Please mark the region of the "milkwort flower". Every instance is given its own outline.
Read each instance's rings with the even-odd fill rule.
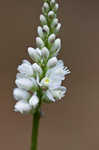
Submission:
[[[65,78],[65,75],[68,75],[70,72],[68,68],[64,66],[64,64],[62,60],[58,60],[57,56],[59,52],[61,49],[61,40],[60,38],[56,38],[58,33],[59,33],[61,26],[58,19],[57,18],[57,13],[59,6],[59,4],[54,0],[44,0],[44,3],[42,9],[42,13],[40,16],[41,27],[39,25],[37,29],[38,37],[36,37],[36,42],[37,48],[28,47],[28,53],[30,57],[33,61],[35,63],[31,64],[28,60],[23,60],[21,65],[18,66],[18,73],[17,73],[15,82],[17,86],[18,87],[14,89],[13,93],[14,97],[16,100],[15,110],[16,112],[25,113],[31,113],[35,112],[36,108],[42,104],[43,103],[55,102],[56,100],[60,100],[65,94],[67,90],[63,85],[62,87],[62,82]]]

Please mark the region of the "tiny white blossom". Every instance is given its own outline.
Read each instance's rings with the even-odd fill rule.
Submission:
[[[58,19],[56,18],[54,19],[53,20],[51,26],[52,28],[57,27],[58,21]]]
[[[57,12],[59,8],[59,4],[57,2],[54,7],[54,11]]]
[[[55,40],[56,36],[54,33],[50,35],[48,39],[48,43],[51,44],[53,44]]]
[[[35,61],[40,61],[41,57],[41,50],[37,48],[38,49],[36,49],[29,47],[28,50],[29,56]]]
[[[35,62],[32,66],[33,69],[35,73],[39,73],[41,75],[42,74],[42,70],[40,66],[36,63]]]
[[[42,51],[42,56],[46,58],[50,57],[49,56],[49,51],[45,46],[43,49],[42,47],[41,53]]]
[[[44,2],[43,8],[45,12],[48,12],[49,10],[49,4],[46,2]]]
[[[17,88],[16,87],[13,91],[14,98],[17,100],[22,100],[20,99],[26,100],[30,98],[30,93],[25,90]]]
[[[61,23],[58,23],[56,29],[55,27],[55,32],[56,34],[60,31],[61,27]]]
[[[40,37],[40,38],[44,38],[44,35],[43,30],[41,26],[38,26],[37,30],[38,34]]]
[[[41,24],[43,25],[47,24],[47,22],[46,17],[42,14],[41,13],[40,18]]]
[[[16,81],[15,82],[18,87],[26,90],[31,90],[32,88],[37,86],[36,83],[35,79],[31,78],[32,79],[28,78],[23,78],[25,77],[16,79]]]
[[[61,47],[61,40],[60,39],[56,39],[51,49],[51,51],[56,52],[56,54],[60,51]]]
[[[18,71],[23,74],[27,76],[32,76],[33,74],[33,72],[32,65],[27,63],[24,63],[18,66]]]
[[[49,17],[49,18],[53,19],[55,16],[55,15],[54,11],[49,11],[48,15]]]
[[[65,87],[61,86],[60,87],[52,90],[51,91],[52,94],[55,99],[59,100],[64,97],[65,94],[67,90]]]
[[[23,100],[19,101],[18,101],[14,107],[15,108],[15,112],[19,112],[23,114],[24,113],[28,113],[32,110],[32,106],[25,101]]]
[[[55,0],[51,0],[50,3],[51,6],[55,5]]]
[[[35,92],[31,98],[30,97],[29,103],[32,107],[33,105],[33,108],[36,108],[39,102],[39,99],[36,93]]]
[[[43,32],[47,32],[45,33],[49,34],[49,27],[46,25],[44,25],[43,28]]]
[[[51,60],[50,58],[47,64],[48,69],[49,68],[55,66],[57,63],[57,58],[56,57],[52,57]]]
[[[42,39],[40,37],[36,37],[36,44],[38,48],[43,48],[44,47],[44,43]]]

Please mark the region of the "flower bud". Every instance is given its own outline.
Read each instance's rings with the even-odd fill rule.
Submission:
[[[38,26],[37,30],[38,34],[40,37],[41,38],[43,39],[44,37],[44,35],[42,27]]]
[[[47,21],[44,15],[41,14],[40,17],[41,24],[43,25],[47,24]]]
[[[39,37],[37,37],[36,40],[36,44],[38,48],[43,48],[44,46],[44,44],[43,40]]]
[[[57,12],[59,8],[59,4],[57,2],[54,7],[54,11]]]
[[[24,75],[27,76],[32,76],[33,74],[33,70],[31,64],[25,63],[22,64],[18,66],[18,71]]]
[[[49,4],[46,2],[45,2],[42,8],[43,13],[48,13],[48,12],[50,8],[49,9]]]
[[[44,25],[43,28],[43,32],[47,33],[48,35],[49,33],[49,27],[46,25]]]
[[[57,63],[57,59],[58,58],[54,57],[50,59],[49,60],[47,64],[47,68],[48,66],[49,68],[55,66]]]
[[[37,86],[36,82],[34,78],[30,79],[26,78],[18,78],[18,80],[17,78],[15,82],[19,89],[20,88],[21,88],[28,91],[32,89],[32,88]]]
[[[13,92],[14,98],[17,100],[23,100],[21,99],[25,100],[28,100],[30,96],[30,93],[22,89],[16,88],[15,88]]]
[[[55,17],[55,13],[53,11],[49,11],[48,16],[51,20],[52,19]]]
[[[30,98],[29,103],[33,108],[36,108],[39,102],[39,98],[37,96],[35,92],[34,95]]]
[[[50,4],[52,8],[55,4],[55,0],[51,0],[50,3]]]
[[[56,18],[54,19],[53,20],[51,26],[52,28],[57,27],[58,21],[58,19]]]
[[[48,43],[50,44],[54,43],[56,36],[55,34],[51,34],[48,39]]]
[[[41,75],[42,74],[42,70],[40,66],[36,63],[35,62],[32,66],[33,69],[35,73],[39,73]]]
[[[51,49],[51,51],[59,51],[61,48],[61,40],[60,39],[56,39]]]
[[[41,50],[37,48],[38,49],[36,49],[29,47],[28,50],[29,56],[35,61],[39,61],[41,57]]]
[[[61,27],[61,25],[62,24],[58,23],[56,28],[55,31],[56,34],[60,31]]]
[[[14,107],[15,108],[15,112],[19,112],[23,114],[24,113],[28,113],[32,110],[32,106],[25,101],[23,100],[19,101],[18,101]]]
[[[49,50],[45,47],[40,51],[42,52],[42,56],[46,58],[50,57],[49,56]]]

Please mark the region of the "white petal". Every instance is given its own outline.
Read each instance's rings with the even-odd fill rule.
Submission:
[[[46,25],[43,26],[43,31],[47,33],[48,34],[49,34],[49,30],[50,30],[48,26]]]
[[[42,47],[41,53],[42,51],[42,56],[46,58],[50,57],[49,56],[49,51],[45,46],[43,49]]]
[[[36,86],[36,81],[33,79],[23,78],[19,78],[18,80],[17,78],[15,82],[18,87],[26,90],[30,90],[34,87]]]
[[[37,97],[36,92],[31,98],[29,101],[29,104],[35,108],[36,108],[39,102],[39,98]]]
[[[55,102],[55,100],[50,90],[47,90],[46,93],[46,95],[50,101]]]
[[[40,74],[41,75],[42,74],[42,70],[40,66],[36,63],[35,62],[32,66],[32,67],[34,71],[35,72]]]
[[[60,39],[56,39],[51,49],[51,51],[54,51],[52,52],[58,51],[59,52],[61,48],[61,40]]]
[[[52,90],[53,97],[55,97],[55,98],[60,100],[63,96],[64,97],[65,94],[67,90],[65,87],[61,86],[60,87]]]
[[[44,15],[41,14],[40,17],[41,24],[43,25],[47,24],[47,21]]]
[[[21,99],[25,100],[29,99],[30,95],[30,93],[22,89],[16,88],[15,88],[13,92],[14,98],[17,100],[21,100]]]
[[[40,49],[36,48],[38,49],[36,49],[29,47],[28,50],[29,56],[35,61],[39,61],[41,58],[41,53]]]
[[[19,112],[23,114],[24,113],[29,113],[32,109],[31,105],[26,102],[22,100],[20,101],[18,101],[14,107],[15,108],[15,112]]]
[[[57,58],[56,57],[52,57],[51,60],[50,58],[47,64],[47,68],[48,66],[49,68],[55,66],[57,63]]]
[[[44,46],[44,44],[43,40],[39,37],[37,37],[36,40],[36,44],[38,48],[43,48]]]
[[[33,74],[33,70],[31,65],[27,63],[24,63],[18,66],[18,71],[23,74],[27,76],[32,76]]]
[[[41,26],[38,26],[37,30],[38,34],[40,37],[40,38],[44,38],[44,35],[43,30]]]

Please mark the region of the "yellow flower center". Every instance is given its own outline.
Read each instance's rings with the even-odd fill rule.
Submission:
[[[45,83],[49,84],[47,83],[49,83],[49,79],[47,79],[49,78],[45,79]]]

